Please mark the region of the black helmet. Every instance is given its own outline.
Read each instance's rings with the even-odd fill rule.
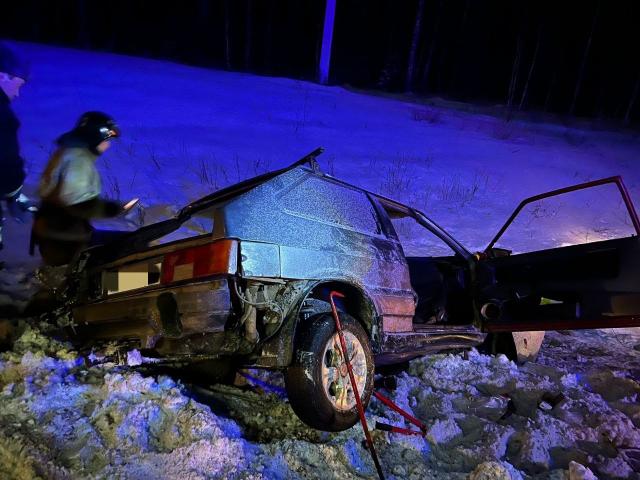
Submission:
[[[90,111],[81,115],[76,124],[74,131],[81,136],[85,136],[93,141],[97,140],[96,145],[102,141],[112,138],[120,136],[120,129],[112,118],[108,115],[102,112],[96,111]]]
[[[103,141],[120,136],[120,129],[112,118],[103,112],[91,111],[81,115],[73,129],[59,137],[58,144],[65,147],[80,146],[88,148],[93,152],[97,154],[96,147]]]

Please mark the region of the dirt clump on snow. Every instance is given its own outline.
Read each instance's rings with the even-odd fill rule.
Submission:
[[[201,396],[199,400],[206,404],[209,400],[213,409],[222,412],[236,421],[242,428],[244,437],[250,440],[264,443],[287,439],[303,440],[313,443],[325,443],[335,435],[329,433],[316,430],[305,425],[295,414],[288,403],[274,393],[267,393],[225,385],[215,385],[206,389],[200,389]]]

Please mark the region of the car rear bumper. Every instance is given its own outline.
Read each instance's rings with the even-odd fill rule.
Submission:
[[[232,314],[231,296],[228,280],[224,278],[181,286],[166,287],[114,296],[74,308],[72,313],[78,335],[85,338],[116,339],[140,339],[142,348],[151,348],[158,338],[180,338],[198,334],[222,332],[227,321]]]

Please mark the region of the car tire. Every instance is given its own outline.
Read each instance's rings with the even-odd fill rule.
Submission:
[[[309,318],[298,327],[293,363],[285,372],[285,384],[291,407],[302,421],[313,428],[326,431],[341,431],[352,427],[358,420],[358,411],[346,366],[342,359],[341,350],[334,319],[331,313],[320,313]],[[352,366],[364,408],[368,405],[373,390],[374,378],[374,361],[368,337],[361,325],[353,317],[341,312],[340,319],[348,351],[352,357]]]

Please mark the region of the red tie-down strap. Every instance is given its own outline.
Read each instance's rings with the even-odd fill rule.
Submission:
[[[395,426],[380,422],[376,422],[376,428],[385,431],[408,435],[415,435],[425,437],[427,433],[427,426],[422,422],[395,404],[392,400],[378,392],[374,390],[373,395],[385,405],[402,416],[407,420],[419,428],[420,430],[418,431]]]
[[[342,353],[347,369],[354,394],[361,424],[365,435],[366,443],[380,479],[384,480],[384,476],[379,461],[368,427],[365,416],[364,409],[352,369],[345,342],[341,324],[333,297],[344,298],[343,294],[333,290],[329,295],[332,312],[340,342]],[[421,430],[414,430],[395,426],[380,422],[376,422],[376,428],[380,430],[407,435],[413,435],[425,437],[427,433],[427,425],[404,410],[387,397],[374,390],[373,395],[386,406],[392,410],[398,413],[407,420],[419,428]]]
[[[365,436],[368,449],[370,453],[380,479],[384,480],[384,476],[374,445],[372,438],[370,434],[365,416],[364,409],[357,386],[348,354],[340,321],[334,301],[334,297],[344,298],[344,295],[336,291],[331,291],[329,297],[332,309],[332,314],[335,321],[336,327],[340,342],[343,358],[344,358],[356,402],[358,413]]]

